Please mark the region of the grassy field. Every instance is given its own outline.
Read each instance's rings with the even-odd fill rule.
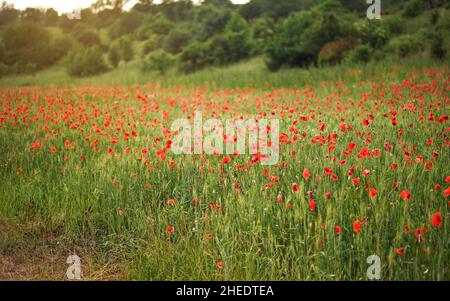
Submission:
[[[367,256],[378,255],[381,259],[381,280],[450,280],[449,189],[449,64],[416,60],[370,64],[364,67],[342,65],[323,69],[266,71],[262,57],[223,69],[210,69],[190,75],[176,75],[172,71],[164,76],[140,73],[137,61],[95,78],[76,79],[68,77],[59,66],[32,76],[10,76],[0,80],[0,241],[0,278],[65,279],[66,257],[76,252],[82,259],[83,279],[192,280],[367,280]],[[175,155],[165,147],[175,134],[169,130],[173,120],[193,115],[194,111],[219,118],[254,118],[267,114],[281,121],[280,160],[276,166],[262,166],[253,156],[231,156],[231,162],[224,163],[222,155]]]

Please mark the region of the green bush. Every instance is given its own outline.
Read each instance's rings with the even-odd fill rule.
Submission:
[[[335,1],[326,1],[320,5],[308,11],[301,12],[290,16],[282,23],[278,31],[271,40],[268,41],[266,51],[268,59],[266,63],[269,70],[276,70],[283,66],[294,67],[304,67],[317,63],[319,53],[325,44],[336,40],[347,35],[351,32],[351,27],[340,3]]]
[[[189,42],[191,38],[191,34],[188,30],[181,28],[175,28],[168,34],[164,41],[163,48],[166,52],[173,54],[176,54],[182,51],[183,47],[185,47]]]
[[[348,53],[348,58],[351,62],[356,63],[366,63],[370,61],[373,53],[373,51],[369,46],[365,45],[357,45],[353,50]]]
[[[405,29],[405,20],[400,16],[395,15],[391,16],[387,16],[382,19],[382,21],[390,33],[398,35],[404,33]]]
[[[178,69],[183,72],[188,73],[204,68],[206,65],[214,63],[210,56],[209,47],[209,43],[205,42],[195,42],[186,47],[181,54],[179,60],[179,64]]]
[[[416,36],[412,35],[403,35],[396,38],[391,41],[388,47],[388,49],[392,51],[400,58],[408,57],[409,56],[416,53],[423,51],[424,47],[423,43]]]
[[[408,17],[414,17],[420,15],[425,8],[425,4],[423,0],[410,0],[412,1],[408,1],[403,12],[403,16]]]
[[[152,22],[151,27],[154,33],[158,35],[166,35],[173,29],[174,25],[171,21],[168,20],[164,17],[160,17],[156,19],[156,20]]]
[[[121,17],[114,23],[110,30],[109,35],[111,38],[115,39],[134,32],[142,25],[145,19],[143,14],[133,11],[123,13]]]
[[[444,59],[447,53],[447,51],[444,46],[444,43],[443,38],[441,33],[435,33],[432,38],[431,45],[431,56],[434,58],[440,59]]]
[[[352,38],[341,38],[335,41],[325,44],[319,54],[318,62],[319,66],[336,64],[342,61],[347,53],[353,49],[358,43],[356,38],[350,37]]]
[[[0,78],[8,74],[9,68],[6,64],[0,62]]]
[[[118,66],[121,60],[120,46],[118,44],[114,44],[110,49],[108,55],[108,59],[112,67],[115,68]]]
[[[386,24],[379,20],[365,20],[356,24],[357,32],[364,44],[369,44],[373,48],[380,49],[386,45],[390,38],[390,32]]]
[[[145,42],[143,46],[142,55],[145,56],[150,53],[156,50],[161,48],[162,43],[161,40],[162,38],[159,36],[153,34],[149,36],[149,37]]]
[[[151,53],[146,61],[143,66],[143,71],[157,71],[162,74],[165,74],[169,68],[173,65],[174,61],[173,57],[169,54],[161,50]]]
[[[102,53],[98,47],[92,47],[86,48],[82,47],[80,48],[72,49],[69,53],[66,58],[66,69],[69,74],[73,76],[82,77],[89,76],[101,73],[107,71],[107,67]]]
[[[22,23],[7,27],[4,31],[2,41],[4,45],[3,63],[13,68],[14,71],[20,73],[32,71],[32,72],[49,66],[55,62],[52,53],[52,40],[49,32],[45,29],[34,23]],[[33,69],[29,67],[33,65]]]
[[[119,45],[121,56],[122,59],[126,62],[127,62],[131,61],[134,57],[135,53],[131,39],[128,38],[128,37],[124,37],[119,40]]]
[[[99,36],[95,31],[94,29],[84,24],[80,23],[74,27],[73,32],[73,36],[82,44],[87,47],[100,46],[101,44],[101,40]]]
[[[74,47],[75,43],[75,41],[69,36],[62,36],[55,38],[51,43],[50,59],[53,63],[58,61],[67,55],[70,50]]]

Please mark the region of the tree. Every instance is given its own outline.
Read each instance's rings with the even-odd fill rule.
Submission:
[[[107,67],[102,53],[98,47],[90,47],[88,48],[83,47],[71,50],[66,59],[66,69],[69,74],[73,76],[77,76],[82,77],[89,76],[101,73],[107,70]]]
[[[19,19],[20,11],[14,8],[14,6],[7,3],[8,2],[3,1],[0,10],[0,26],[11,24]]]
[[[324,45],[328,43],[336,40],[349,34],[348,29],[348,21],[342,7],[339,2],[332,0],[328,0],[310,10],[301,12],[290,16],[281,24],[281,27],[275,36],[269,41],[266,49],[266,53],[268,57],[267,65],[269,69],[274,70],[278,69],[283,66],[296,67],[305,67],[317,63],[319,54]]]
[[[191,38],[191,34],[187,29],[179,28],[174,28],[165,39],[164,44],[164,50],[169,53],[174,54],[181,52],[183,48],[184,47],[188,44]]]
[[[48,26],[53,26],[58,24],[59,18],[58,13],[55,9],[51,8],[49,8],[45,10],[44,19],[44,24]]]
[[[48,66],[55,62],[51,60],[51,36],[47,30],[33,23],[24,22],[6,28],[3,37],[3,41],[5,48],[4,63],[10,66],[16,65],[16,69],[19,73],[26,69],[29,70],[28,67],[33,65],[35,69],[40,69]]]
[[[143,71],[157,71],[162,74],[165,74],[170,67],[171,67],[173,63],[173,59],[170,55],[163,51],[158,51],[151,54],[150,55],[146,63],[144,64]]]
[[[447,51],[444,46],[442,35],[440,32],[438,33],[433,34],[431,46],[431,54],[433,58],[441,59],[441,60],[445,58]]]
[[[120,49],[121,57],[125,62],[127,62],[131,61],[134,57],[135,53],[133,47],[132,42],[128,37],[124,37],[119,40],[119,45]]]
[[[115,68],[119,65],[121,58],[120,48],[118,44],[114,44],[110,49],[108,55],[108,59],[112,67]]]

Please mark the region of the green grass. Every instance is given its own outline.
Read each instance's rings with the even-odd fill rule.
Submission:
[[[34,76],[6,77],[1,82],[0,100],[3,120],[0,124],[0,219],[29,226],[56,238],[66,248],[90,246],[102,255],[116,253],[127,279],[159,280],[366,280],[367,257],[374,254],[381,256],[383,280],[449,280],[450,242],[447,199],[442,195],[449,166],[448,123],[438,123],[439,118],[448,114],[449,99],[445,81],[448,76],[448,66],[439,62],[399,61],[397,65],[373,64],[362,67],[337,66],[324,69],[265,71],[262,57],[222,69],[210,69],[190,75],[157,77],[141,75],[138,62],[132,62],[106,74],[92,78],[72,79],[57,67]],[[164,162],[156,155],[169,138],[161,129],[169,128],[172,120],[189,115],[196,110],[218,115],[223,121],[231,116],[256,116],[260,112],[274,113],[281,121],[281,131],[292,137],[291,127],[300,140],[281,144],[280,164],[267,169],[268,175],[280,177],[276,183],[264,174],[265,167],[256,164],[246,171],[237,171],[237,164],[245,166],[251,159],[247,156],[235,157],[229,165],[221,166],[221,156],[177,156],[168,151]],[[357,154],[362,147],[380,150],[380,157],[359,158]],[[436,211],[441,211],[443,223],[439,229],[431,226],[431,218]],[[412,232],[425,226],[427,230],[420,244]],[[353,222],[367,219],[360,234],[353,232]],[[310,212],[308,190],[313,190],[317,208]],[[323,173],[325,167],[332,168],[340,180],[334,181]],[[411,192],[412,201],[404,201],[399,194],[406,189]],[[389,117],[393,109],[397,111],[398,126],[393,126]],[[349,156],[342,155],[352,141],[358,145]],[[314,175],[306,181],[301,175],[305,166]],[[366,185],[379,191],[375,199],[370,198]],[[361,119],[374,115],[370,127],[363,126]],[[342,133],[339,127],[343,120],[351,129]],[[398,247],[406,248],[403,257],[394,253]],[[405,158],[403,147],[412,153],[411,161]],[[333,228],[337,225],[342,226],[342,234],[336,235]],[[299,192],[291,192],[293,182],[299,183]],[[41,149],[32,149],[32,142],[42,142]],[[326,123],[325,131],[319,131],[319,120]],[[386,140],[393,145],[393,150],[384,150]],[[361,185],[356,187],[351,180],[360,177]],[[164,233],[169,225],[176,229],[172,234]],[[294,120],[306,116],[310,119],[293,124]],[[439,79],[428,72],[432,69],[440,73]],[[433,167],[427,172],[424,162],[431,162]],[[399,165],[396,171],[389,167],[394,161]],[[368,177],[361,176],[364,169],[371,170]],[[239,183],[240,193],[233,188],[233,182]],[[352,177],[346,173],[352,166],[355,172]],[[167,199],[175,199],[174,207],[167,204]],[[276,201],[280,192],[283,198],[282,205]],[[414,110],[406,109],[405,104],[414,104]],[[411,228],[409,235],[404,232],[405,224]],[[171,168],[167,165],[170,159],[177,164]],[[193,205],[193,199],[201,199],[200,205]],[[331,200],[324,197],[326,191],[332,194]],[[433,189],[436,184],[443,186],[439,191]],[[211,203],[221,206],[220,210],[211,207]],[[222,270],[217,267],[218,261],[224,263]],[[113,137],[119,137],[118,143],[111,143]],[[418,163],[416,156],[423,156],[423,161]],[[263,188],[272,181],[273,188]],[[149,149],[146,158],[142,149]],[[433,159],[433,150],[440,154]],[[408,88],[403,81],[411,81]],[[108,147],[115,151],[108,155]],[[398,180],[398,189],[392,186]]]
[[[386,58],[383,62],[372,62],[361,68],[357,65],[351,64],[344,64],[322,68],[313,67],[306,69],[283,69],[276,72],[271,72],[265,67],[264,58],[260,57],[255,58],[225,67],[212,67],[189,74],[181,74],[173,69],[164,75],[154,72],[142,72],[141,68],[142,64],[141,58],[137,54],[134,60],[128,63],[122,62],[119,67],[103,74],[90,77],[80,78],[69,76],[66,72],[64,66],[57,65],[32,75],[11,75],[0,78],[0,88],[35,86],[47,87],[52,86],[78,87],[87,86],[111,86],[115,85],[126,86],[133,86],[147,84],[157,84],[165,87],[180,86],[192,88],[199,86],[207,86],[211,88],[231,88],[238,87],[243,88],[248,87],[252,88],[277,87],[303,87],[317,81],[337,81],[356,82],[362,80],[370,80],[383,74],[385,80],[394,79],[398,74],[391,76],[382,71],[390,69],[403,73],[399,75],[405,76],[409,71],[420,69],[424,60],[430,63],[426,65],[441,65],[440,61],[432,62],[421,55],[403,59]]]

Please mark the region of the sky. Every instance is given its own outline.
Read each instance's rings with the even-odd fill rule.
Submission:
[[[53,8],[60,13],[64,13],[71,12],[76,9],[80,8],[84,8],[89,6],[96,1],[94,0],[78,0],[74,1],[68,0],[6,0],[6,2],[10,4],[14,4],[14,8],[23,9],[27,7]],[[248,2],[250,0],[230,0],[236,4],[240,4]],[[126,8],[132,7],[136,1],[130,1]],[[155,1],[153,2],[157,3],[160,1]]]

